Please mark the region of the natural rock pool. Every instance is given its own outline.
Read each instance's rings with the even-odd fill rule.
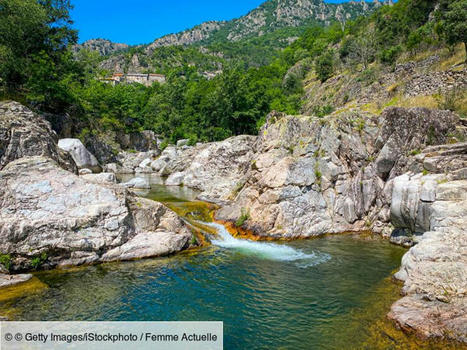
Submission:
[[[426,345],[407,337],[395,330],[385,318],[392,302],[398,298],[399,287],[390,281],[391,273],[398,268],[405,250],[380,239],[369,236],[343,235],[311,240],[279,243],[255,242],[234,239],[224,230],[213,224],[221,233],[209,246],[170,257],[123,263],[115,263],[60,271],[40,272],[33,281],[19,288],[2,291],[0,298],[0,314],[16,320],[181,320],[224,321],[225,349],[394,349],[421,348]],[[156,185],[146,196],[162,201],[179,211],[186,210],[191,218],[206,218],[206,207],[179,199],[192,199],[193,194],[184,188],[170,189]]]

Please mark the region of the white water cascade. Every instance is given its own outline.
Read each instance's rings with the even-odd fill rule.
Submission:
[[[236,239],[228,232],[224,226],[216,223],[204,223],[202,224],[215,228],[218,234],[216,238],[211,240],[213,245],[227,249],[232,249],[244,254],[253,256],[264,259],[281,261],[294,262],[298,267],[305,268],[317,265],[326,262],[332,258],[329,254],[318,252],[307,253],[284,244],[280,244],[267,242],[259,242],[243,239]]]

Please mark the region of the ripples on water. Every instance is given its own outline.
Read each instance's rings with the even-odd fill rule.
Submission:
[[[33,320],[224,320],[226,349],[338,349],[347,327],[352,323],[352,312],[364,307],[370,298],[378,297],[378,286],[399,263],[403,250],[380,241],[365,241],[348,237],[332,237],[318,240],[287,243],[232,242],[228,240],[194,253],[187,253],[169,258],[89,267],[70,272],[56,272],[42,273],[37,276],[50,287],[40,293],[4,303],[2,308],[14,308],[16,319]]]

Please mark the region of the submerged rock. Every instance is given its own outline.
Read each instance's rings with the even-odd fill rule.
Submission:
[[[79,169],[89,169],[95,172],[100,172],[102,169],[99,164],[97,160],[85,147],[79,139],[69,139],[60,139],[58,143],[58,147],[63,150],[70,153],[72,157]]]
[[[20,159],[9,164],[0,172],[0,252],[12,255],[12,267],[14,271],[31,269],[33,258],[43,266],[72,265],[86,264],[112,260],[124,260],[129,257],[127,248],[116,254],[116,248],[129,244],[132,248],[131,258],[145,257],[170,254],[184,248],[191,237],[191,233],[180,219],[171,211],[160,203],[139,199],[121,186],[96,184],[87,181],[58,167],[53,160],[42,157],[30,157]],[[152,235],[146,246],[141,245],[139,235]],[[138,244],[128,243],[135,239]],[[111,250],[113,253],[104,257]]]

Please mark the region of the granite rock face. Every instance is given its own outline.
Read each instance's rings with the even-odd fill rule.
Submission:
[[[127,44],[115,43],[105,39],[91,39],[79,45],[76,45],[72,47],[73,52],[77,53],[81,50],[86,49],[92,51],[98,52],[100,55],[104,56],[128,49],[129,47]]]
[[[327,233],[368,230],[389,235],[390,207],[393,183],[393,179],[407,171],[412,150],[423,149],[426,145],[446,142],[448,134],[454,130],[459,117],[450,112],[424,109],[387,108],[380,116],[343,114],[320,119],[311,117],[271,114],[262,130],[255,146],[255,151],[243,186],[239,186],[231,196],[233,202],[219,210],[216,217],[221,220],[234,221],[241,215],[242,210],[249,212],[250,219],[245,222],[244,226],[260,235],[292,238],[316,236]]]
[[[430,146],[417,155],[410,166],[414,170],[394,179],[394,183],[391,207],[391,219],[397,230],[406,232],[405,239],[414,239],[418,243],[403,257],[401,269],[394,277],[404,282],[403,292],[404,297],[393,305],[389,316],[404,330],[413,331],[424,337],[443,337],[467,343],[467,304],[465,300],[467,292],[467,235],[465,229],[467,225],[467,143]],[[413,173],[421,169],[426,171],[423,173]]]
[[[166,184],[183,185],[201,192],[201,196],[205,198],[227,200],[233,191],[237,188],[245,181],[244,176],[249,168],[253,154],[253,145],[256,139],[254,136],[236,136],[223,141],[200,146],[199,150],[190,161],[186,160],[186,155],[182,152],[180,158],[175,161],[184,166],[173,166],[169,161],[161,171],[166,172],[168,167],[175,170],[168,178]]]
[[[26,157],[8,164],[0,173],[0,251],[13,257],[13,271],[30,269],[32,259],[39,258],[43,267],[53,267],[59,265],[76,265],[115,260],[123,260],[170,254],[188,246],[191,233],[180,219],[171,211],[160,203],[140,199],[121,186],[96,184],[63,170],[52,159],[41,157]],[[147,244],[143,245],[140,234],[145,236]],[[121,250],[115,249],[125,246]]]
[[[90,182],[100,184],[108,184],[117,183],[116,177],[114,173],[101,173],[97,174],[90,174],[80,175],[80,177]]]
[[[73,160],[68,154],[57,147],[58,138],[56,134],[52,129],[49,122],[26,107],[16,102],[10,101],[8,102],[0,102],[0,170],[4,168],[8,163],[23,157],[38,156],[43,156],[48,157],[54,160],[63,168],[73,172],[77,174],[77,169]]]
[[[467,343],[467,304],[465,300],[467,292],[467,235],[465,229],[467,225],[467,180],[448,181],[444,175],[423,176],[420,174],[412,176],[406,174],[395,180],[394,195],[397,200],[392,202],[391,213],[396,226],[424,231],[417,244],[403,257],[400,271],[394,276],[398,279],[404,281],[403,293],[404,297],[393,305],[389,317],[397,322],[400,327],[406,330],[414,331],[425,337],[445,337]],[[433,182],[433,176],[438,176],[438,180]]]

